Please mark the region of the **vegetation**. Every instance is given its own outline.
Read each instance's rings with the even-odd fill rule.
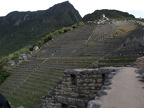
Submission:
[[[124,66],[133,64],[133,62],[135,62],[137,58],[135,57],[110,57],[112,58],[108,58],[101,60],[100,60],[98,64],[94,64],[97,65],[100,67],[107,66]]]
[[[0,66],[0,84],[11,74],[7,72],[2,68],[4,67]]]
[[[8,61],[9,61],[16,58],[21,54],[26,53],[31,50],[32,50],[34,46],[42,47],[40,46],[42,46],[47,42],[55,37],[59,35],[67,32],[76,28],[80,26],[83,26],[85,24],[82,22],[77,23],[75,24],[70,27],[64,27],[58,30],[56,30],[56,31],[44,36],[39,40],[32,45],[33,44],[28,45],[23,48],[19,49],[21,50],[15,51],[14,53],[7,55],[9,56],[4,57],[1,59],[0,60],[0,64],[2,65],[6,65]]]
[[[112,29],[117,26],[112,25],[108,26],[105,27],[105,25],[97,31],[95,35],[87,46],[85,44],[86,41],[89,37],[94,29],[95,25],[93,24],[89,24],[83,27],[81,27],[76,30],[72,29],[74,29],[85,24],[81,22],[76,24],[75,24],[70,27],[66,27],[66,26],[47,35],[47,34],[41,37],[37,42],[33,44],[29,44],[29,46],[25,47],[22,51],[18,51],[13,54],[9,55],[8,59],[9,61],[9,58],[13,58],[17,55],[21,54],[23,52],[34,49],[33,48],[33,46],[37,45],[40,47],[47,42],[52,39],[59,36],[60,35],[59,39],[53,39],[56,40],[51,42],[54,46],[51,51],[47,47],[51,47],[51,46],[44,47],[43,46],[39,52],[40,53],[39,57],[30,61],[27,61],[23,62],[18,66],[9,70],[10,73],[13,73],[10,78],[7,79],[4,83],[5,86],[1,86],[1,92],[5,94],[11,103],[16,107],[23,106],[27,108],[31,108],[35,107],[42,102],[40,97],[44,95],[48,92],[50,92],[51,88],[53,88],[63,75],[63,71],[66,69],[70,69],[83,68],[91,67],[91,64],[94,63],[100,59],[104,56],[107,55],[117,49],[124,41],[128,34],[124,34],[134,29],[133,27],[128,28],[130,27],[124,26],[118,27],[111,32],[111,28]],[[129,62],[135,59],[127,57],[124,58],[118,57],[108,58],[103,61],[102,60],[97,64],[100,66],[112,66],[110,65],[117,66],[124,65],[128,62]],[[107,29],[108,33],[107,34],[103,33],[104,28],[109,28]],[[74,51],[74,48],[79,49],[72,54],[71,52]],[[72,34],[66,32],[71,31],[69,30],[73,30]],[[114,37],[112,36],[114,36],[117,31],[118,36]],[[102,39],[102,40],[98,42],[98,41],[94,39]],[[63,33],[66,33],[63,37],[61,36]],[[51,57],[52,54],[54,54],[54,57]],[[55,51],[58,49],[58,53]],[[70,50],[67,53],[66,50]],[[118,64],[119,61],[122,64]],[[100,33],[102,35],[99,37]],[[59,51],[59,46],[61,48]],[[107,35],[107,38],[104,37]],[[47,52],[45,53],[41,53],[42,52]],[[13,87],[13,89],[10,88]],[[84,35],[87,34],[86,36]],[[20,83],[15,83],[18,82]]]
[[[3,66],[7,65],[8,61],[12,60],[13,59],[18,58],[20,54],[26,53],[30,50],[32,50],[34,46],[38,46],[40,47],[42,46],[47,42],[55,37],[59,35],[67,32],[76,28],[80,26],[82,26],[85,24],[82,22],[78,22],[80,23],[77,23],[73,25],[70,27],[64,27],[61,29],[54,31],[56,32],[50,33],[50,34],[43,37],[42,38],[42,39],[38,41],[33,45],[29,45],[25,47],[20,49],[20,50],[14,52],[14,53],[7,55],[9,56],[3,57],[0,61],[1,68],[0,71],[0,83],[2,83],[10,74],[7,72],[3,70]]]
[[[8,15],[4,17],[0,17],[0,50],[1,48],[0,54],[0,58],[3,58],[1,57],[6,56],[22,48],[29,45],[29,44],[33,44],[37,41],[39,46],[40,45],[43,43],[40,41],[42,37],[44,37],[48,34],[53,32],[63,27],[67,27],[71,26],[71,25],[81,21],[82,18],[81,17],[77,10],[68,2],[64,2],[55,5],[47,10],[32,12],[19,12],[17,11],[9,13]],[[47,37],[45,41],[46,41],[50,39],[50,37],[48,38]],[[64,32],[66,31],[61,31]]]
[[[7,73],[9,72],[4,71],[0,72],[0,84],[11,74]]]
[[[105,9],[101,10],[97,10],[92,13],[93,14],[88,14],[85,16],[83,16],[85,17],[81,20],[85,22],[87,21],[91,21],[98,20],[102,14],[103,14],[107,15],[105,16],[111,19],[121,19],[119,20],[125,19],[123,20],[128,19],[134,19],[136,18],[132,15],[126,12],[122,12],[117,10],[112,10]]]

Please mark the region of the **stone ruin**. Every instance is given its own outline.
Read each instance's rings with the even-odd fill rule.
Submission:
[[[105,87],[102,85],[106,85],[105,88],[110,84],[110,80],[107,80],[108,77],[112,76],[112,73],[111,75],[109,74],[115,71],[114,69],[69,69],[65,71],[64,74],[63,78],[59,83],[50,93],[43,97],[43,101],[42,108],[92,108],[96,105],[95,104],[99,106],[99,101],[97,100],[95,100],[97,96],[102,96],[100,95],[106,94],[103,89]],[[101,91],[102,90],[102,93]]]
[[[106,14],[102,14],[100,18],[100,20],[109,20],[109,18],[104,15]]]
[[[98,25],[107,23],[111,23],[110,22],[109,18],[104,15],[106,14],[102,14],[100,17],[100,19],[93,21],[87,21],[87,23],[94,23]]]

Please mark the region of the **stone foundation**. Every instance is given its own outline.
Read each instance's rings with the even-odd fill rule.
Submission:
[[[44,97],[43,108],[86,108],[89,101],[93,100],[97,95],[98,97],[98,92],[102,86],[103,85],[105,84],[106,77],[110,72],[115,71],[112,69],[69,69],[64,72],[63,80],[59,82],[59,83],[48,95]]]

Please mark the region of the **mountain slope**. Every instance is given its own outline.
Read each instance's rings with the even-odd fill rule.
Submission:
[[[97,64],[97,61],[101,60],[106,57],[114,57],[114,55],[119,57],[120,52],[117,55],[117,51],[121,52],[123,50],[125,54],[127,50],[130,52],[135,52],[136,57],[139,51],[136,50],[141,50],[138,45],[135,49],[130,49],[131,45],[130,42],[137,43],[132,40],[127,42],[127,39],[131,39],[131,37],[143,38],[143,32],[142,27],[138,25],[135,21],[113,21],[110,23],[101,24],[98,26],[94,23],[87,23],[83,26],[60,35],[52,40],[46,43],[36,54],[36,58],[31,59],[21,63],[13,68],[8,70],[11,74],[0,86],[0,92],[5,95],[9,102],[16,107],[23,106],[26,108],[34,108],[41,103],[41,97],[51,91],[53,87],[57,86],[57,84],[63,75],[63,70],[67,69],[86,68]],[[128,45],[124,46],[129,48],[125,50],[121,47],[126,41]],[[127,55],[124,55],[124,57],[130,56],[130,55],[135,53],[128,53]]]
[[[0,17],[0,47],[1,51],[0,53],[0,57],[6,55],[15,51],[29,44],[31,44],[37,40],[38,40],[43,36],[49,33],[65,26],[69,26],[77,22],[81,21],[81,17],[78,11],[74,8],[72,4],[71,5],[68,1],[66,2],[60,3],[55,5],[47,10],[42,11],[30,12],[19,12],[17,11],[9,13],[8,15],[4,17]]]

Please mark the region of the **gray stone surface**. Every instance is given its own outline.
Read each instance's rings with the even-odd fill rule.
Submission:
[[[102,101],[100,100],[92,100],[88,102],[87,108],[100,108],[102,104]]]

